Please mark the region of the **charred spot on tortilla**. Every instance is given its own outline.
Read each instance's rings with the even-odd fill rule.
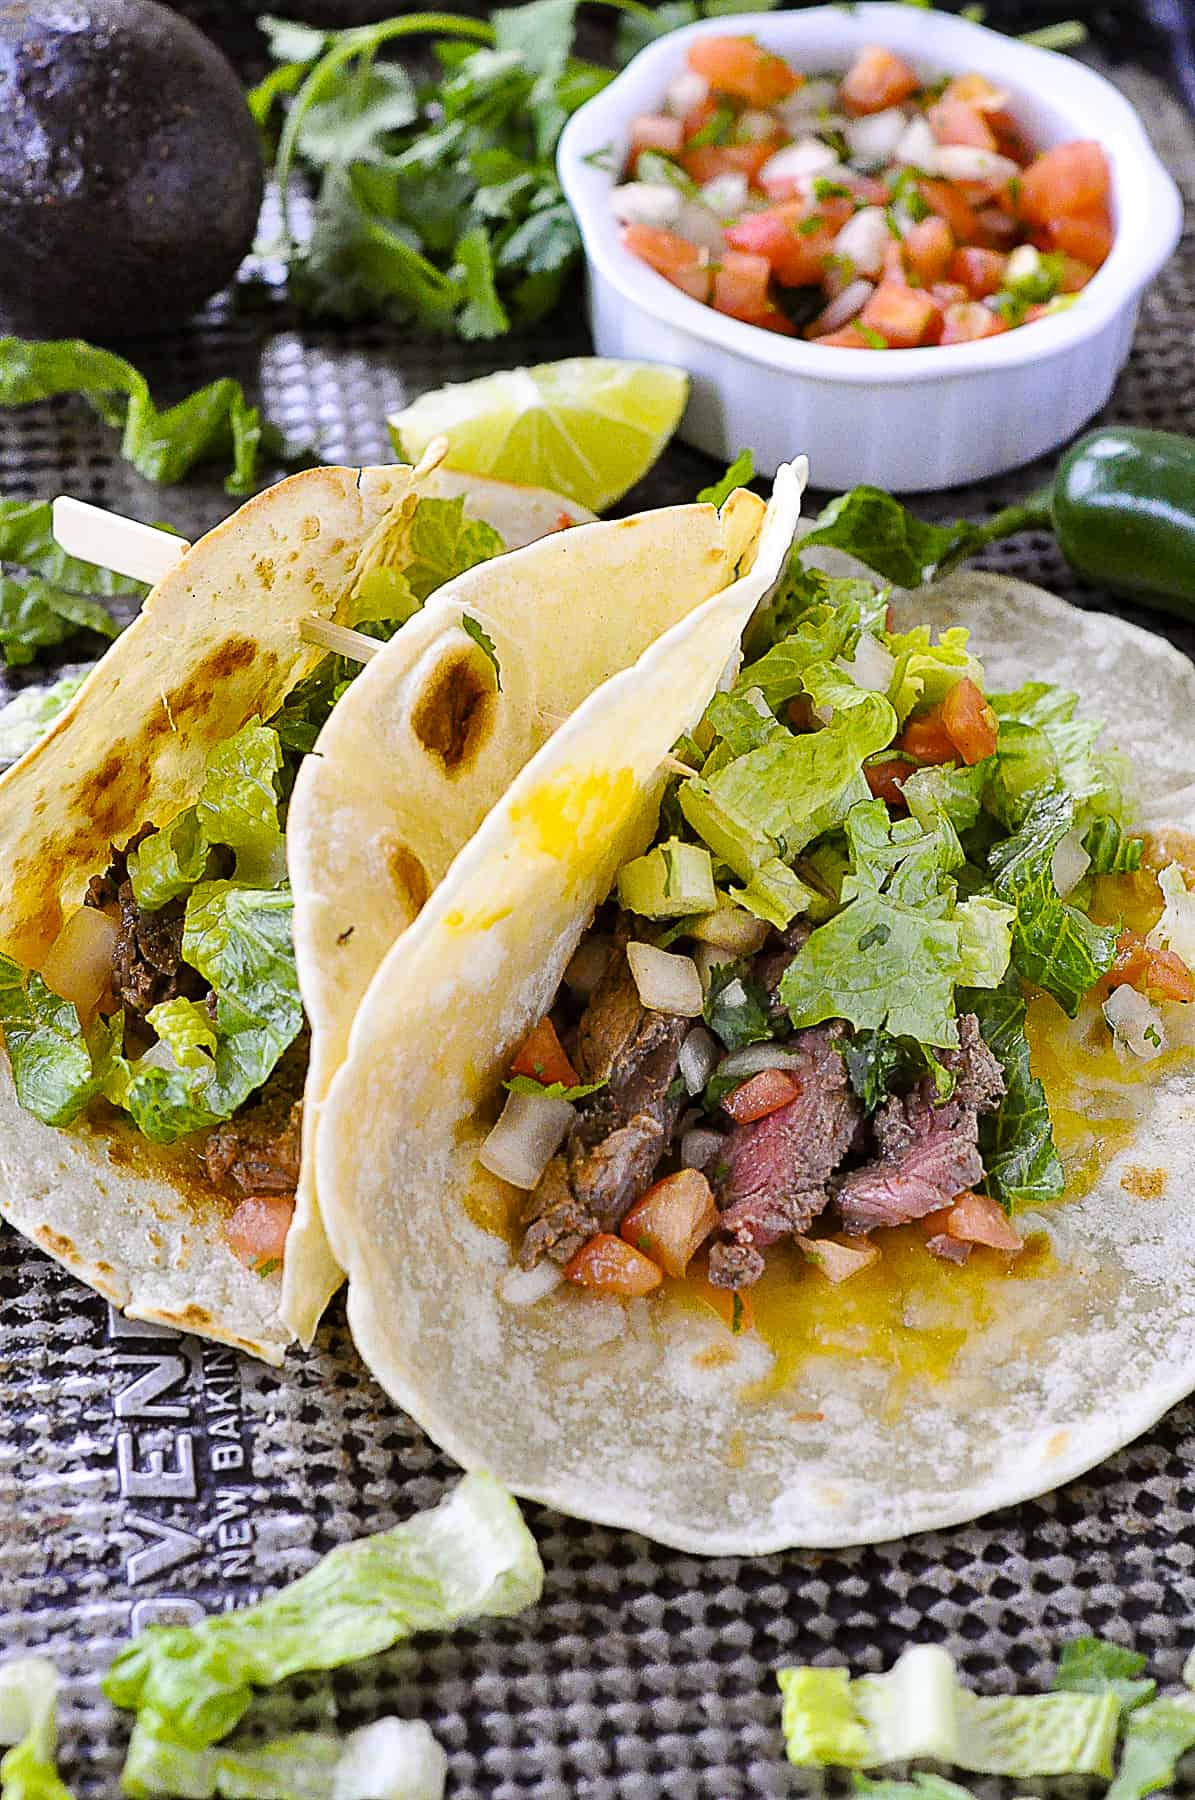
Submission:
[[[346,945],[351,939],[355,930],[355,926],[350,925],[337,934],[336,943],[341,946]]]
[[[214,647],[191,672],[185,681],[163,697],[163,704],[176,720],[183,716],[210,707],[212,694],[239,672],[250,667],[260,655],[259,647],[250,637],[230,636]]]
[[[398,896],[415,916],[421,911],[431,891],[431,882],[423,863],[406,844],[398,843],[387,849],[387,860],[392,882]],[[347,941],[354,928],[350,926],[347,934],[342,934],[338,942]]]
[[[254,562],[254,572],[267,593],[272,590],[275,576],[275,566],[272,558],[262,557]]]
[[[493,672],[486,657],[469,648],[443,660],[416,704],[411,717],[412,729],[422,745],[441,762],[448,774],[457,775],[473,762],[492,721],[495,692]]]
[[[1167,1171],[1162,1168],[1149,1168],[1138,1165],[1130,1165],[1119,1180],[1121,1188],[1135,1198],[1145,1200],[1159,1199],[1164,1195],[1167,1185]]]

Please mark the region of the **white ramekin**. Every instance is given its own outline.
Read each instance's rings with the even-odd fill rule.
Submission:
[[[802,450],[810,456],[813,485],[835,489],[866,481],[896,491],[939,489],[985,478],[1023,464],[1063,443],[1105,403],[1128,353],[1143,291],[1175,248],[1183,218],[1178,190],[1154,153],[1135,110],[1109,82],[1077,60],[1039,49],[944,12],[868,0],[849,9],[834,6],[709,20],[677,30],[642,50],[612,84],[577,112],[562,134],[558,160],[561,180],[582,232],[588,265],[590,317],[596,349],[602,355],[658,361],[687,369],[692,378],[691,399],[679,432],[685,440],[724,460],[749,445],[762,473]],[[908,58],[925,78],[976,69],[1012,92],[1016,114],[1036,146],[1092,136],[1103,144],[1112,166],[1116,235],[1111,255],[1071,309],[992,339],[948,347],[879,352],[832,348],[780,337],[724,316],[683,294],[623,248],[609,202],[637,115],[657,111],[693,37],[730,32],[753,35],[806,70],[844,69],[859,46],[882,43]]]

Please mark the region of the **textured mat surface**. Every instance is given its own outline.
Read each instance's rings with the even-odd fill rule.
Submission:
[[[800,1790],[782,1760],[773,1670],[781,1661],[824,1658],[878,1669],[914,1637],[945,1642],[973,1681],[992,1691],[1043,1684],[1060,1643],[1082,1629],[1105,1632],[1150,1653],[1152,1673],[1174,1682],[1195,1635],[1195,1408],[1190,1403],[1087,1480],[972,1526],[866,1550],[706,1562],[529,1508],[549,1572],[543,1605],[522,1619],[427,1640],[336,1679],[296,1682],[263,1712],[298,1723],[361,1722],[383,1708],[426,1717],[451,1754],[451,1793],[507,1800],[773,1796]],[[115,1795],[123,1734],[98,1692],[99,1675],[132,1626],[237,1604],[305,1570],[320,1552],[436,1500],[453,1471],[362,1371],[335,1307],[314,1351],[275,1373],[211,1346],[130,1325],[0,1226],[0,1653],[45,1646],[65,1673],[64,1769],[81,1795]],[[440,381],[586,348],[580,329],[526,343],[440,347],[408,343],[389,330],[299,332],[279,296],[253,312],[217,307],[188,339],[130,349],[165,397],[227,372],[260,389],[268,413],[296,436],[316,436],[327,461],[389,460],[384,413]],[[195,534],[228,510],[218,486],[155,491],[129,473],[85,410],[66,402],[0,418],[0,493],[44,497],[63,490]],[[1195,231],[1189,226],[1181,249],[1145,303],[1135,349],[1106,417],[1195,431]],[[1121,65],[1115,76],[1140,109],[1195,214],[1195,130],[1157,79]],[[991,559],[1092,607],[1107,599],[1072,579],[1049,540],[1023,539]],[[704,457],[676,448],[632,500],[649,504],[690,498],[711,472]],[[993,510],[1045,480],[1041,465],[1006,480],[919,504],[942,515]],[[1195,633],[1136,614],[1195,650]]]

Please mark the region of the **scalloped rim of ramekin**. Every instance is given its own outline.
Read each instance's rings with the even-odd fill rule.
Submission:
[[[562,133],[557,156],[562,187],[577,220],[588,260],[627,302],[678,332],[717,345],[764,368],[825,382],[879,386],[932,381],[1048,361],[1053,353],[1091,339],[1141,295],[1171,255],[1182,233],[1183,209],[1178,188],[1159,160],[1131,103],[1104,76],[1073,58],[1032,46],[952,14],[926,12],[901,0],[863,0],[851,10],[829,5],[788,12],[736,14],[681,27],[645,47],[608,86],[576,112]],[[887,351],[882,357],[776,335],[728,317],[678,290],[622,247],[608,200],[616,178],[585,159],[627,138],[631,119],[659,104],[690,40],[706,35],[749,34],[793,60],[831,24],[844,60],[862,44],[876,41],[946,73],[975,69],[1025,95],[1034,94],[1073,123],[1073,135],[1095,137],[1112,157],[1117,220],[1112,252],[1071,309],[1026,328],[965,344]],[[932,44],[924,41],[932,20]]]

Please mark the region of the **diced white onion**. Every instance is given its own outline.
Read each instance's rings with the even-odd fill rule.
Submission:
[[[829,725],[833,722],[834,712],[832,705],[826,704],[813,706],[812,712],[822,725]]]
[[[741,1006],[747,1003],[747,992],[741,979],[736,978],[727,984],[723,991],[722,996],[728,1006],[735,1007]]]
[[[764,142],[776,135],[776,124],[774,115],[770,111],[748,109],[741,113],[737,121],[736,136],[738,141]]]
[[[721,220],[717,214],[708,207],[698,201],[682,197],[682,202],[674,227],[678,234],[698,246],[718,255],[724,253],[726,247]]]
[[[983,181],[1004,182],[1020,174],[1019,165],[1010,159],[980,147],[957,145],[942,145],[937,148],[935,159],[935,172],[955,181]]]
[[[760,717],[769,720],[774,719],[774,715],[761,689],[757,687],[750,687],[744,691],[742,698]]]
[[[666,91],[665,108],[672,116],[684,117],[705,103],[710,93],[710,86],[706,78],[694,71],[686,69],[676,76]]]
[[[809,326],[810,336],[822,336],[837,331],[857,316],[874,291],[874,283],[864,279],[852,280],[818,315]]]
[[[1010,254],[1005,266],[1003,286],[1014,287],[1018,284],[1035,276],[1041,267],[1041,257],[1039,251],[1031,244],[1018,245]]]
[[[678,221],[682,208],[682,195],[678,189],[666,183],[636,182],[625,183],[611,190],[610,205],[615,217],[623,224],[639,224],[660,228],[671,228]]]
[[[678,1068],[689,1096],[701,1093],[718,1063],[720,1047],[713,1034],[703,1026],[696,1026],[688,1034],[681,1046],[678,1056]]]
[[[514,1264],[504,1272],[499,1283],[499,1292],[502,1299],[509,1304],[517,1306],[532,1305],[544,1298],[558,1286],[563,1278],[561,1268],[548,1258],[544,1258],[531,1269],[523,1269]]]
[[[765,1070],[774,1068],[785,1069],[799,1067],[806,1061],[800,1050],[786,1049],[774,1043],[758,1043],[746,1046],[726,1056],[718,1066],[717,1073],[720,1077],[740,1077],[744,1079]]]
[[[901,107],[891,107],[879,112],[850,120],[844,130],[852,162],[870,167],[884,164],[890,160],[906,130],[907,116]]]
[[[701,200],[720,219],[736,218],[746,206],[749,192],[747,177],[739,171],[728,171],[706,183],[700,190]]]
[[[1082,833],[1078,828],[1067,833],[1059,842],[1053,854],[1051,869],[1055,889],[1062,899],[1069,895],[1086,873],[1090,866],[1091,858],[1083,846]]]
[[[627,958],[642,1003],[647,1009],[683,1017],[699,1017],[703,1010],[703,992],[700,976],[692,957],[665,951],[647,943],[632,941],[627,946]]]
[[[703,949],[715,946],[720,952],[731,951],[736,956],[752,955],[762,948],[767,938],[769,928],[765,922],[738,906],[721,906],[715,911],[698,916],[689,921],[687,930]],[[726,962],[726,955],[722,954],[721,961]]]
[[[894,161],[930,173],[936,168],[938,145],[927,119],[921,114],[917,114],[910,122],[901,135],[894,149]]]
[[[1160,1055],[1166,1046],[1165,1030],[1160,1012],[1148,999],[1129,986],[1123,985],[1113,991],[1103,1006],[1104,1015],[1116,1038],[1141,1060],[1150,1060]]]
[[[608,965],[612,949],[610,941],[603,936],[590,934],[581,942],[567,966],[563,978],[564,984],[581,999],[587,1000],[595,990],[602,978]]]
[[[865,630],[860,635],[854,655],[850,660],[837,658],[837,666],[850,676],[859,687],[876,693],[887,693],[896,672],[896,660],[875,637]]]
[[[722,1134],[709,1128],[694,1128],[683,1135],[680,1142],[680,1160],[683,1167],[704,1170],[719,1152],[723,1142]]]
[[[1195,967],[1195,894],[1187,889],[1182,869],[1176,864],[1170,864],[1159,873],[1158,881],[1165,903],[1162,916],[1146,938],[1149,945],[1155,948],[1168,947],[1190,967]]]
[[[82,906],[67,919],[50,948],[40,972],[47,986],[56,994],[75,1005],[82,1019],[87,1021],[111,983],[113,951],[117,935],[117,924],[105,913],[93,907]]]
[[[865,207],[853,215],[837,234],[834,245],[835,254],[847,258],[856,272],[862,277],[872,277],[880,274],[890,236],[884,210],[878,207]]]
[[[725,966],[728,960],[728,946],[710,941],[699,941],[693,955],[694,964],[697,969],[704,993],[709,989],[713,971],[716,967]]]
[[[549,1161],[561,1144],[573,1120],[574,1108],[568,1101],[539,1094],[512,1092],[508,1096],[501,1116],[481,1146],[478,1159],[488,1171],[516,1187],[531,1191],[537,1186]]]
[[[795,131],[808,126],[812,116],[832,108],[837,98],[837,84],[832,78],[816,78],[807,81],[793,94],[780,103],[775,109],[776,113],[790,130]]]
[[[448,1767],[448,1756],[424,1721],[386,1716],[349,1734],[333,1771],[329,1800],[444,1800]]]
[[[841,165],[834,151],[819,139],[810,137],[802,139],[781,149],[762,166],[758,178],[759,184],[766,190],[779,183],[802,183],[818,178],[830,178],[832,171],[840,169]]]

